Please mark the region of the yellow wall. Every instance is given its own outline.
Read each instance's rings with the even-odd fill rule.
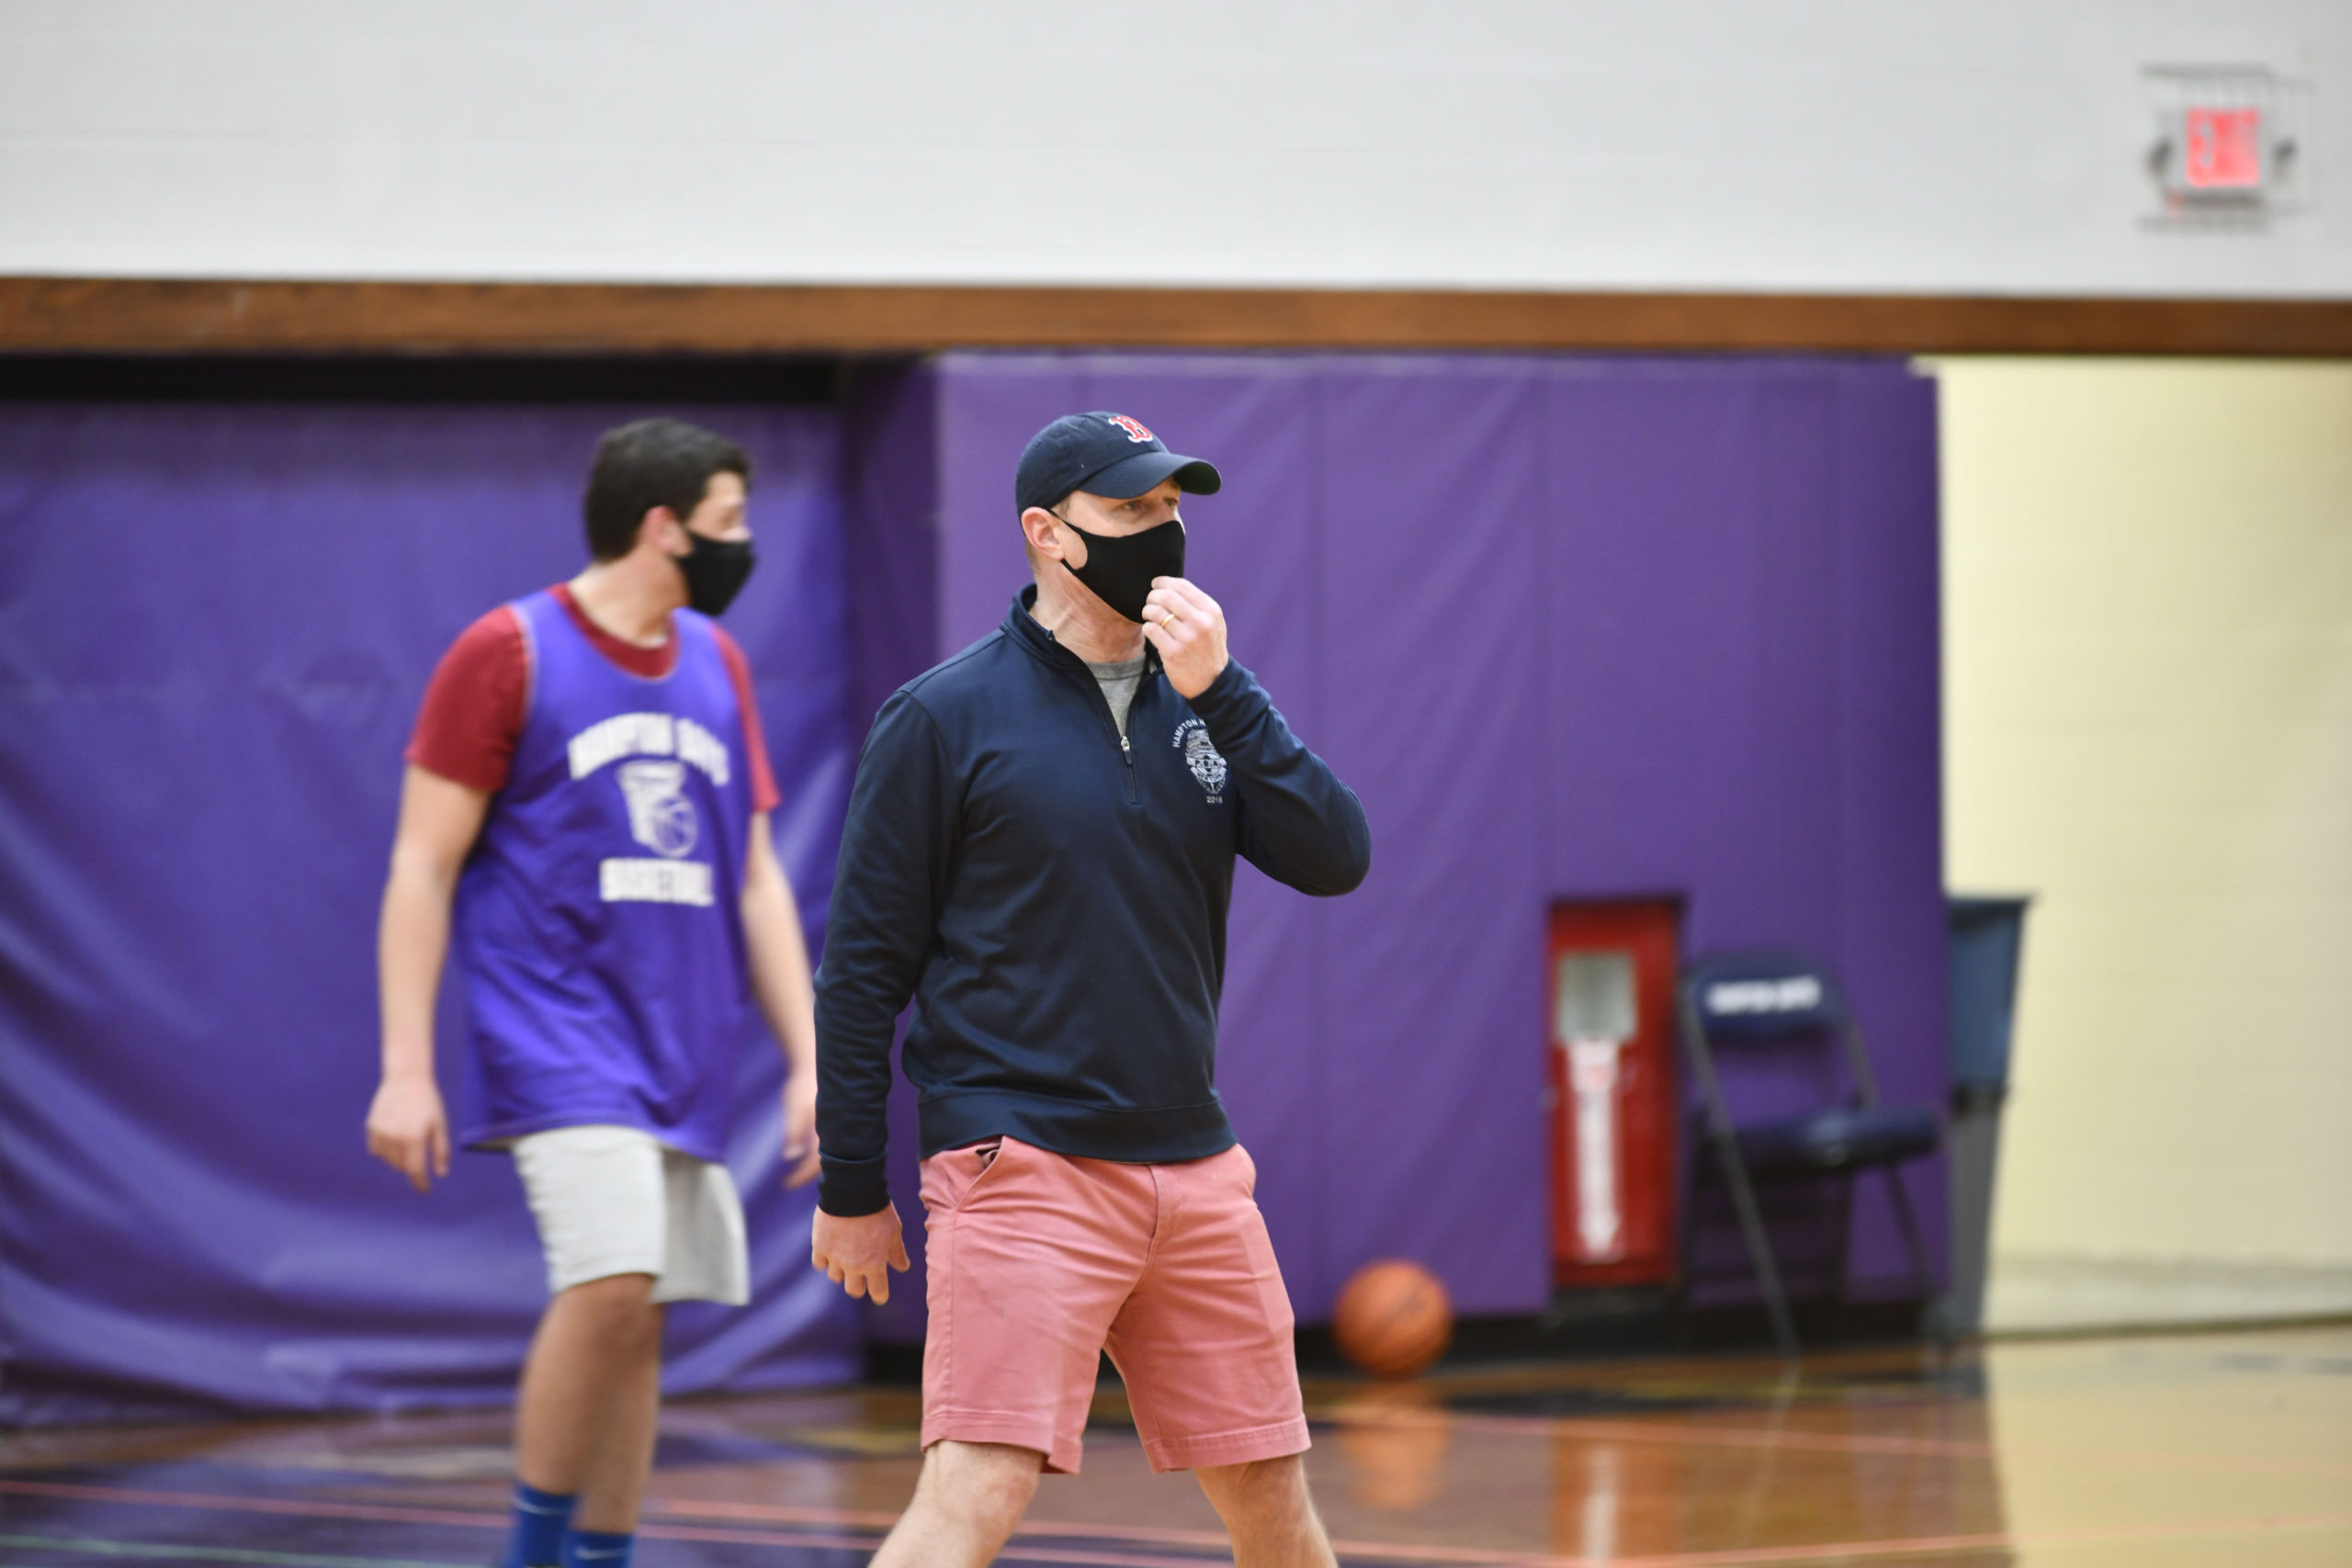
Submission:
[[[2352,365],[1965,359],[1942,361],[1948,874],[1954,890],[2033,892],[2014,1077],[1996,1199],[1993,1325],[2064,1319],[2022,1299],[2034,1272],[2085,1260],[2236,1271],[2286,1311],[2297,1269],[2352,1280]],[[2240,1315],[2222,1296],[2205,1312],[2085,1311],[2091,1316]]]

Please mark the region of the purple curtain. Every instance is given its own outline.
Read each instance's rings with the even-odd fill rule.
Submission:
[[[518,1186],[504,1157],[460,1154],[449,1182],[424,1199],[363,1155],[359,1124],[377,1073],[373,933],[406,738],[426,675],[451,637],[491,605],[571,575],[582,558],[577,498],[597,432],[644,411],[614,408],[14,405],[0,418],[0,1422],[81,1419],[193,1405],[296,1411],[504,1400],[544,1295],[544,1276]],[[775,832],[813,939],[821,927],[855,739],[850,726],[837,422],[831,411],[729,406],[684,412],[740,438],[752,453],[762,566],[729,623],[748,649],[785,802]],[[775,1048],[759,1032],[745,1042],[732,1166],[748,1201],[755,1287],[749,1309],[681,1308],[672,1316],[670,1384],[681,1392],[837,1379],[856,1368],[857,1324],[837,1291],[804,1265],[809,1198],[778,1187]],[[445,1009],[443,1060],[460,1043]]]

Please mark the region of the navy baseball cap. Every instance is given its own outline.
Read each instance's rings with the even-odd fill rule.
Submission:
[[[1206,461],[1172,453],[1141,423],[1121,413],[1100,411],[1063,416],[1042,429],[1024,448],[1016,469],[1016,506],[1023,511],[1034,506],[1049,510],[1076,490],[1121,500],[1144,494],[1172,476],[1186,493],[1214,494],[1222,487],[1219,472]]]

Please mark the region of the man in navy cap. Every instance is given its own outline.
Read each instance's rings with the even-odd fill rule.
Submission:
[[[1303,893],[1344,895],[1367,874],[1370,834],[1358,800],[1294,735],[1252,676],[1229,658],[1221,607],[1184,576],[1183,494],[1215,494],[1222,481],[1209,463],[1172,453],[1134,418],[1097,412],[1056,420],[1023,453],[1014,494],[1032,574],[998,631],[898,691],[874,721],[854,788],[817,987],[820,1193],[812,1258],[852,1294],[887,1300],[889,1269],[908,1266],[884,1168],[893,1021],[915,1000],[903,1063],[919,1093],[931,1307],[924,1362],[923,1470],[914,1501],[874,1562],[880,1568],[988,1563],[1022,1517],[1042,1471],[1076,1472],[1101,1352],[1113,1357],[1154,1469],[1193,1469],[1246,1565],[1331,1565],[1298,1457],[1308,1445],[1293,1352],[1291,1309],[1253,1193],[1255,1168],[1236,1141],[1212,1082],[1228,902],[1236,855]]]

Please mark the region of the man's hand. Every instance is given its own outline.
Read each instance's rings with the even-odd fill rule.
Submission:
[[[888,1301],[888,1268],[906,1272],[911,1265],[904,1247],[900,1223],[893,1204],[868,1215],[846,1218],[818,1211],[812,1228],[811,1266],[823,1270],[854,1299],[864,1295],[879,1305]]]
[[[816,1129],[816,1087],[813,1073],[794,1072],[789,1075],[783,1092],[783,1156],[786,1168],[783,1182],[788,1188],[798,1188],[815,1179],[820,1172],[821,1161]]]
[[[1159,577],[1147,598],[1144,623],[1146,638],[1159,650],[1167,678],[1179,694],[1190,700],[1207,689],[1222,673],[1227,662],[1227,627],[1220,605],[1196,587],[1182,578]]]
[[[448,1176],[450,1144],[446,1114],[436,1084],[429,1077],[400,1077],[384,1078],[372,1102],[365,1123],[368,1151],[407,1177],[419,1192],[429,1191],[432,1179]]]

